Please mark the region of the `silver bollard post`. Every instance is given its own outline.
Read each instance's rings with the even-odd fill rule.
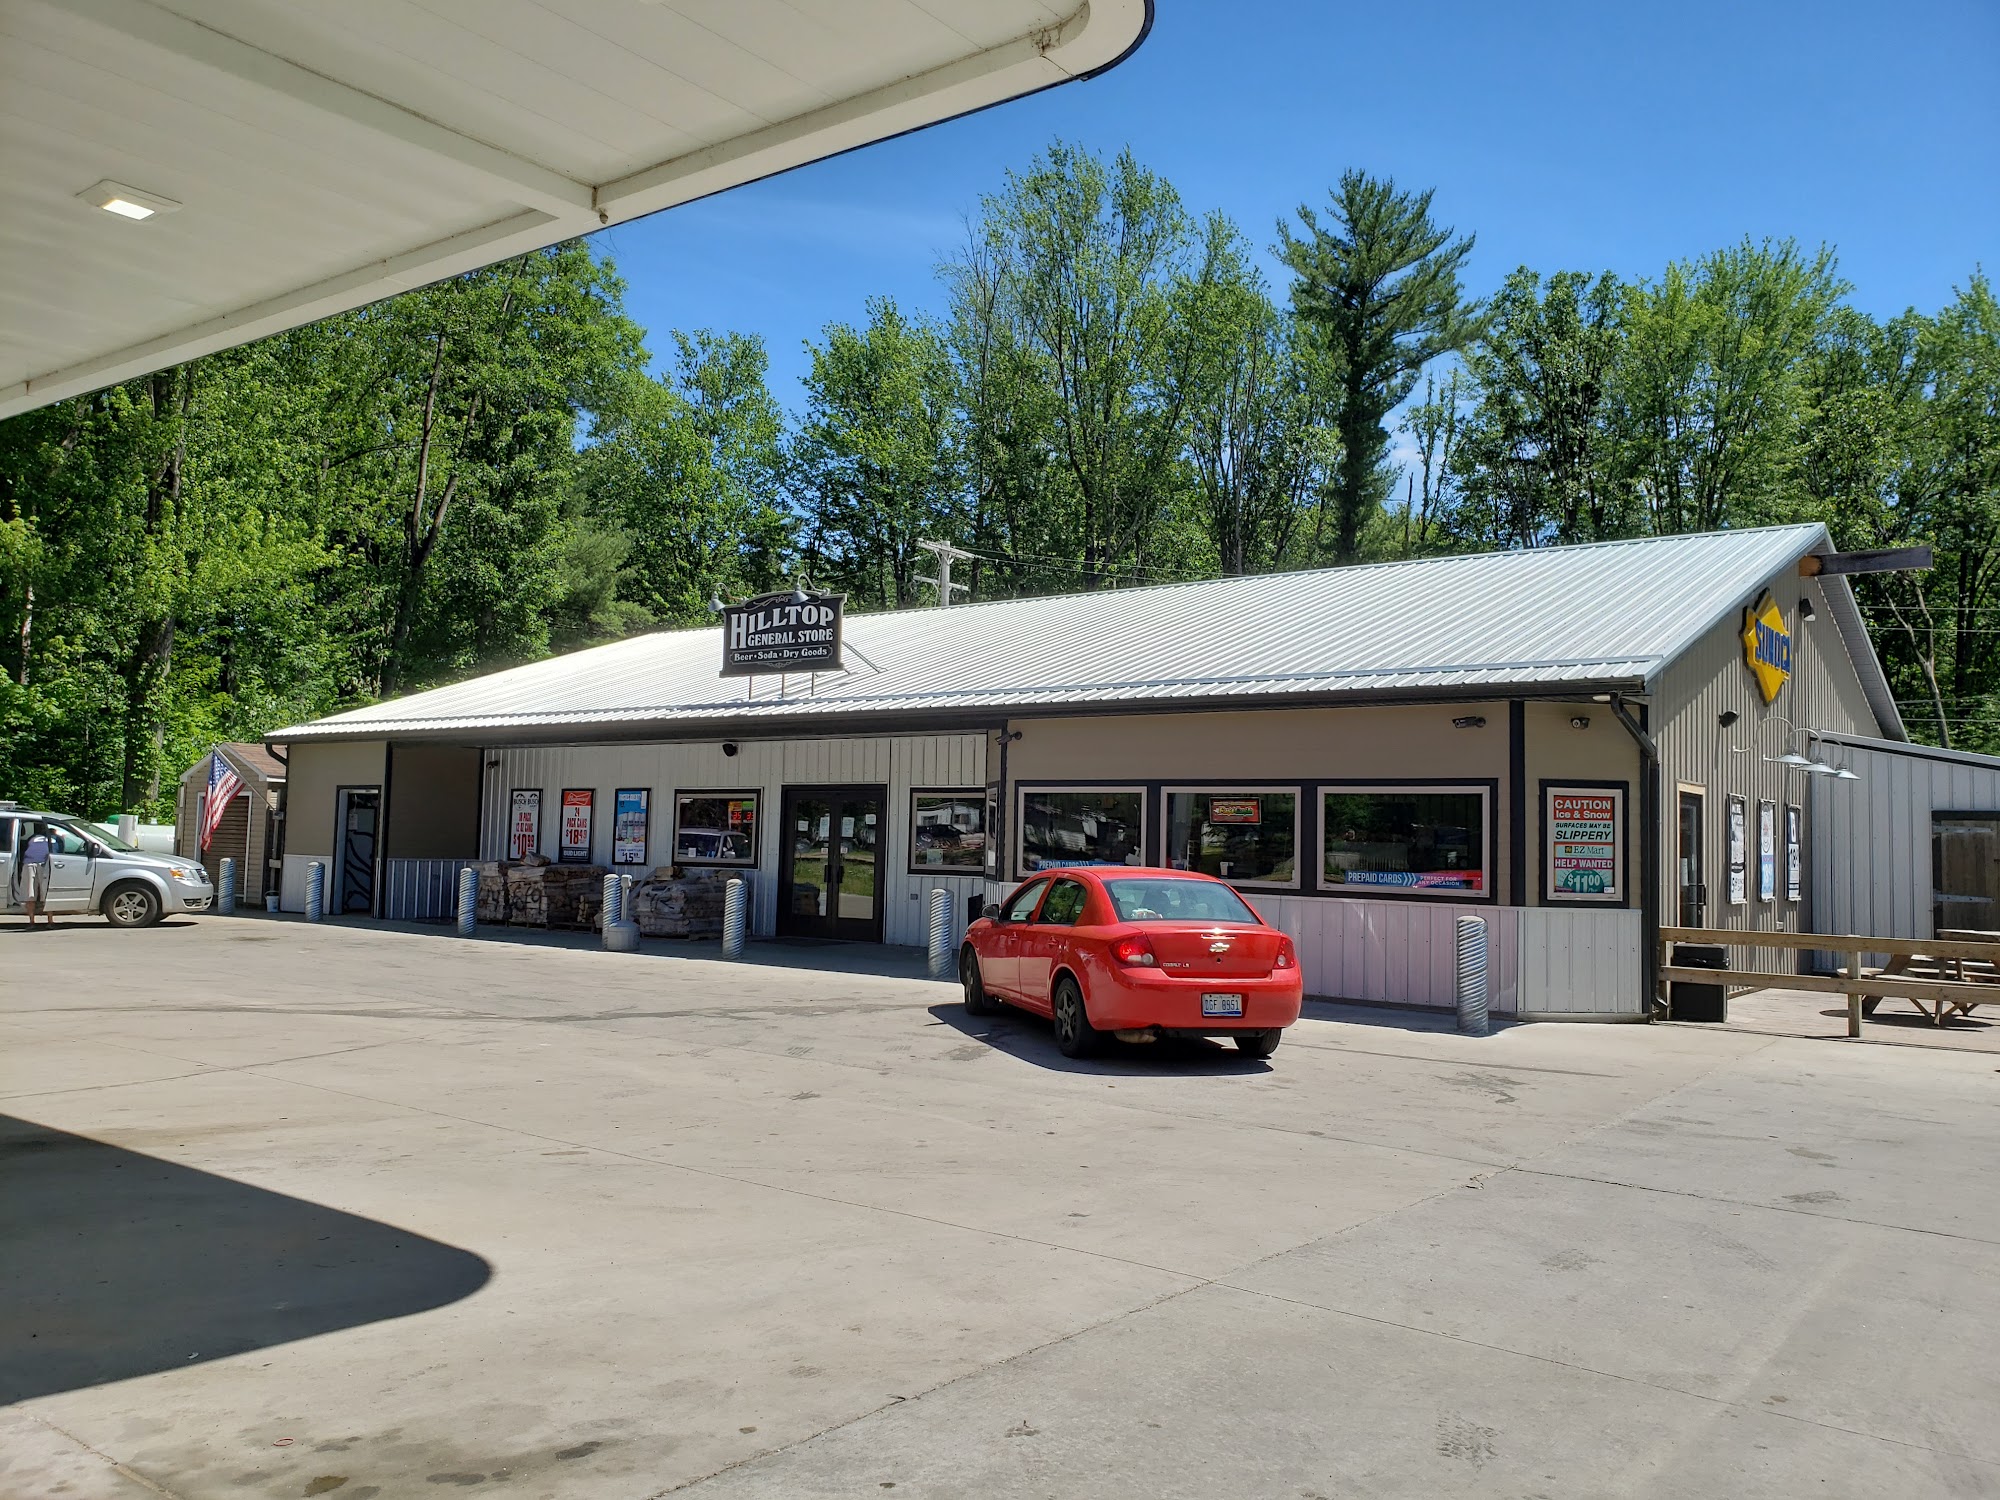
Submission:
[[[740,877],[732,877],[726,882],[725,893],[722,951],[724,958],[734,960],[743,958],[746,941],[748,893],[747,883]]]
[[[231,915],[235,914],[237,893],[236,884],[236,861],[230,857],[224,857],[220,863],[217,888],[217,907],[220,914]]]
[[[1481,916],[1459,916],[1456,925],[1457,992],[1457,1022],[1459,1031],[1476,1036],[1486,1036],[1489,1029],[1488,998],[1488,938],[1486,921]]]
[[[317,922],[323,919],[325,907],[325,864],[320,861],[311,861],[308,866],[306,892],[305,915],[307,922]]]
[[[468,864],[461,869],[458,877],[456,918],[458,936],[471,938],[476,931],[477,909],[478,874],[475,866]]]
[[[602,878],[601,899],[601,931],[608,937],[610,929],[622,920],[619,880],[617,875],[608,873]]]
[[[952,903],[951,892],[943,888],[932,888],[929,894],[927,937],[927,955],[928,971],[931,979],[950,980],[954,974],[951,909]]]

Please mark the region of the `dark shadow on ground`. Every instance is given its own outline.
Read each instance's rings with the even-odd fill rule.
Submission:
[[[1864,1013],[1864,1032],[1867,1025],[1883,1025],[1898,1028],[1918,1028],[1927,1032],[1948,1031],[1979,1032],[1990,1028],[1994,1023],[1990,1018],[1981,1016],[1976,1012],[1970,1015],[1954,1012],[1947,1014],[1941,1027],[1928,1015],[1904,1001],[1905,1008],[1888,1009],[1885,1001],[1883,1007]],[[1822,1009],[1820,1015],[1845,1021],[1849,1014],[1845,1006]]]
[[[0,1405],[193,1364],[442,1306],[479,1290],[492,1274],[482,1257],[399,1228],[18,1119],[0,1115]]]
[[[1457,1033],[1456,1011],[1441,1008],[1336,1000],[1308,996],[1303,1004],[1302,1016],[1306,1018],[1410,1032]],[[1519,1024],[1510,1014],[1490,1013],[1489,1032],[1495,1033]]]
[[[1107,1039],[1100,1054],[1083,1060],[1065,1057],[1057,1047],[1049,1020],[1009,1006],[996,1016],[972,1016],[959,1003],[945,1003],[928,1008],[935,1021],[1004,1053],[1049,1070],[1112,1076],[1146,1073],[1180,1073],[1224,1076],[1265,1074],[1272,1069],[1269,1061],[1247,1057],[1231,1044],[1198,1038],[1166,1038],[1150,1043],[1123,1043]],[[1276,1057],[1285,1056],[1282,1043]]]
[[[24,916],[8,916],[0,919],[0,935],[25,937],[31,933],[37,934],[58,933],[88,928],[103,929],[110,927],[107,919],[95,912],[56,913],[53,924],[38,921],[31,925]],[[193,917],[166,917],[143,931],[194,927],[197,923]]]

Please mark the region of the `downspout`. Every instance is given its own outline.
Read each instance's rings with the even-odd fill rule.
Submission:
[[[1659,976],[1661,767],[1658,746],[1644,726],[1632,716],[1622,694],[1612,693],[1610,701],[1612,712],[1638,746],[1642,760],[1640,787],[1640,896],[1642,927],[1642,998],[1649,1021],[1658,1007]]]
[[[266,749],[285,768],[286,774],[278,795],[278,804],[273,820],[275,827],[273,841],[278,869],[278,893],[282,904],[282,887],[288,827],[289,779],[289,754],[281,751],[274,745],[267,745]],[[265,880],[268,886],[268,869]]]

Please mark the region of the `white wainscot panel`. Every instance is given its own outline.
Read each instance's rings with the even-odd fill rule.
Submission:
[[[1519,1010],[1532,1014],[1644,1016],[1641,958],[1642,918],[1637,910],[1602,910],[1544,907],[1521,910]]]

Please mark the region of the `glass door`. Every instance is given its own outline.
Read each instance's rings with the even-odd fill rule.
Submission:
[[[339,829],[341,848],[336,870],[335,913],[369,915],[373,913],[380,797],[380,788],[353,788],[339,791]]]
[[[1704,926],[1707,892],[1703,880],[1703,853],[1702,844],[1704,795],[1700,791],[1684,788],[1679,791],[1677,853],[1676,864],[1678,895],[1678,926],[1697,928]]]
[[[881,942],[883,911],[882,850],[885,846],[886,788],[868,787],[785,787],[782,813],[787,853],[780,871],[778,934]]]

